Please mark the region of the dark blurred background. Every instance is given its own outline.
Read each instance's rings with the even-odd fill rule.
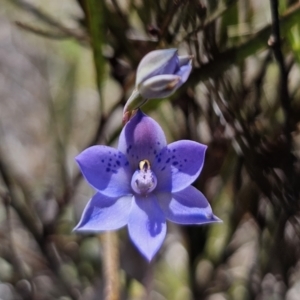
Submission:
[[[78,235],[72,231],[93,191],[83,180],[74,161],[76,155],[90,145],[101,144],[116,146],[122,119],[122,108],[133,89],[137,65],[145,54],[155,49],[176,47],[181,55],[192,53],[194,69],[187,83],[169,99],[149,101],[142,109],[156,119],[164,129],[169,142],[180,139],[191,139],[208,145],[205,167],[195,184],[207,197],[216,215],[223,220],[222,224],[201,227],[168,225],[168,234],[161,250],[152,263],[148,265],[128,240],[126,228],[118,232],[120,264],[115,275],[119,280],[120,299],[187,300],[300,299],[300,215],[299,211],[300,137],[300,1],[284,0],[275,1],[247,0],[155,0],[151,1],[133,0],[1,0],[0,9],[0,300],[100,299],[117,300],[104,294],[106,278],[104,240],[102,236]]]

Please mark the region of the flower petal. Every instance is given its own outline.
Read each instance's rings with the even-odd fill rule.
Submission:
[[[139,65],[137,70],[136,81],[136,88],[144,81],[153,76],[164,74],[173,74],[178,66],[178,62],[177,49],[166,49],[162,50],[156,50],[148,53],[141,61]]]
[[[155,156],[160,152],[162,148],[166,146],[166,139],[163,131],[156,121],[142,113],[139,109],[135,116],[126,124],[121,133],[119,140],[118,150],[122,152],[126,155],[132,169],[137,170],[139,162],[145,159],[149,160],[150,164],[155,160]]]
[[[157,195],[158,201],[167,219],[175,223],[184,224],[202,224],[207,223],[220,222],[220,219],[214,216],[210,205],[205,197],[202,193],[192,186],[190,186],[185,189],[179,192],[173,193],[158,193]]]
[[[167,97],[173,94],[181,84],[181,78],[179,75],[169,74],[165,74],[163,75],[158,75],[150,78],[141,83],[139,87],[139,91],[142,96],[146,99],[163,98]]]
[[[85,231],[90,232],[110,230],[115,230],[120,228],[126,225],[128,221],[129,215],[131,208],[132,200],[133,196],[132,195],[119,198],[108,197],[97,192],[91,199],[86,206],[79,223],[74,229],[76,231]]]
[[[207,146],[193,141],[186,140],[182,140],[170,144],[159,153],[152,167],[153,171],[157,178],[157,184],[156,191],[162,191],[175,192],[183,190],[195,181],[201,172],[204,162],[205,153]]]
[[[163,243],[166,233],[166,221],[163,213],[157,202],[157,198],[151,194],[146,197],[136,196],[133,202],[132,208],[128,222],[128,228],[130,237],[132,241],[147,260],[150,261],[159,249]]]
[[[185,65],[181,67],[180,68],[178,72],[176,72],[176,75],[180,76],[180,83],[181,84],[177,85],[176,89],[177,89],[183,84],[186,82],[191,72],[192,68],[192,66],[190,65]]]
[[[186,65],[191,65],[193,57],[194,56],[188,55],[184,55],[182,56],[178,56],[179,63],[179,67]]]
[[[130,185],[132,173],[131,169],[127,160],[123,153],[113,148],[105,146],[93,146],[85,150],[76,157],[76,160],[84,177],[92,186],[103,194],[110,197],[120,197],[131,193],[131,187]]]

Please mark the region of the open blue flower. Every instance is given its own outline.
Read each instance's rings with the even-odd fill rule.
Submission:
[[[80,153],[76,158],[82,173],[90,185],[95,188],[97,192],[88,203],[78,224],[74,230],[78,231],[95,232],[110,230],[115,230],[127,225],[130,237],[133,242],[142,254],[150,261],[159,249],[166,235],[166,220],[181,224],[198,224],[211,223],[220,221],[213,213],[209,204],[203,194],[191,185],[199,175],[203,166],[206,146],[192,141],[182,140],[167,145],[165,136],[160,126],[151,118],[145,115],[139,110],[135,116],[128,122],[121,132],[118,149],[105,146],[93,146]]]
[[[192,63],[192,56],[188,55],[182,56],[178,56],[177,49],[170,49],[156,50],[148,53],[141,61],[138,67],[136,76],[135,89],[125,105],[123,116],[126,121],[126,114],[138,108],[145,103],[148,99],[161,98],[166,98],[173,94],[188,78],[192,69],[191,61]]]

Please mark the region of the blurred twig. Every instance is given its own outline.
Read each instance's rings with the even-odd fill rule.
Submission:
[[[291,144],[290,131],[291,133],[290,118],[290,98],[288,88],[288,73],[285,64],[284,58],[281,49],[280,25],[278,10],[278,0],[270,0],[271,11],[272,21],[272,34],[269,40],[268,44],[272,47],[274,55],[277,61],[280,71],[280,79],[281,83],[280,90],[280,98],[282,105],[285,117],[285,127],[286,137],[289,141],[289,145]]]
[[[60,33],[54,32],[46,31],[28,24],[18,21],[15,22],[15,24],[20,28],[29,31],[33,33],[47,38],[56,39],[60,40],[61,39],[65,39],[69,37],[67,34],[59,32]]]
[[[32,235],[39,247],[44,257],[48,263],[48,266],[57,277],[57,282],[61,283],[62,287],[69,296],[74,300],[80,299],[79,292],[60,274],[60,266],[59,266],[51,253],[49,253],[48,240],[48,235],[44,234],[42,228],[38,226],[37,221],[32,214],[30,208],[23,205],[15,192],[15,184],[9,171],[9,167],[4,163],[3,157],[0,152],[0,174],[1,174],[11,200],[10,203],[17,213],[21,220],[23,224],[28,230]]]
[[[272,47],[275,58],[279,67],[280,73],[280,95],[279,97],[284,114],[284,132],[287,144],[288,149],[287,154],[287,164],[285,164],[284,169],[287,179],[286,189],[285,194],[287,202],[291,201],[295,203],[299,194],[298,189],[298,183],[294,173],[294,166],[295,158],[292,152],[292,140],[291,133],[292,129],[291,110],[291,101],[288,89],[288,68],[286,67],[284,57],[281,48],[280,21],[278,11],[278,0],[270,0],[271,13],[272,19],[272,34],[269,40],[269,45]],[[298,2],[298,9],[300,5]]]
[[[167,2],[168,4],[170,3],[171,8],[167,7],[168,13],[165,14],[164,23],[162,24],[159,37],[160,41],[162,41],[165,37],[167,35],[169,26],[172,21],[175,14],[180,8],[181,5],[185,5],[186,1],[187,0],[181,0],[177,1],[173,1]]]
[[[94,56],[94,61],[96,69],[97,85],[100,98],[100,111],[103,112],[103,102],[101,88],[102,90],[102,84],[104,73],[105,61],[102,52],[102,48],[104,44],[104,18],[105,18],[103,9],[103,5],[102,1],[92,0],[86,1],[85,2],[87,11],[87,15],[89,31],[91,36],[92,45]]]
[[[240,63],[246,58],[251,55],[262,49],[266,48],[271,29],[271,25],[267,25],[262,29],[255,34],[247,41],[238,46],[233,47],[226,50],[217,55],[214,60],[207,63],[203,64],[200,68],[194,69],[189,80],[190,84],[196,84],[200,81],[206,80],[214,77],[221,74],[228,69],[231,65]],[[286,31],[299,22],[300,14],[300,3],[297,3],[285,12],[285,13],[280,20],[281,28]]]
[[[226,4],[222,4],[220,8],[216,10],[213,14],[207,17],[203,23],[194,29],[186,35],[186,36],[182,39],[186,41],[188,40],[200,31],[204,29],[212,24],[219,18],[234,4],[236,4],[237,0],[233,0],[231,1],[227,1],[229,2],[225,5]]]
[[[62,40],[70,38],[74,38],[72,35],[62,32],[55,32],[47,31],[19,21],[16,21],[15,23],[18,27],[22,29],[30,32],[43,37],[58,40]],[[89,45],[88,44],[89,42],[87,37],[86,36],[86,40],[78,40],[83,46]],[[75,38],[77,39],[77,37],[75,37]]]
[[[52,26],[57,29],[61,32],[67,37],[71,37],[78,41],[79,42],[84,44],[89,43],[89,39],[87,35],[84,33],[77,30],[74,30],[67,28],[61,24],[54,18],[43,12],[30,3],[22,0],[12,0],[11,2],[19,7],[24,10],[29,12],[42,21],[48,25]],[[17,23],[17,25],[24,29],[34,32],[34,33],[42,35],[47,36],[47,33],[42,30],[38,29],[26,24],[22,23]],[[49,37],[54,37],[50,35]]]
[[[6,211],[7,227],[7,236],[9,244],[10,251],[12,255],[12,261],[17,272],[19,276],[23,279],[25,278],[28,279],[28,277],[22,265],[22,263],[18,255],[17,255],[13,239],[12,232],[13,227],[12,229],[11,211],[10,202],[11,202],[9,194],[5,194],[3,198]]]

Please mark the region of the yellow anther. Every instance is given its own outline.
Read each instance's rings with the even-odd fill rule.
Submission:
[[[150,162],[147,160],[143,160],[139,162],[139,169],[144,171],[148,171],[146,170],[150,169]]]

